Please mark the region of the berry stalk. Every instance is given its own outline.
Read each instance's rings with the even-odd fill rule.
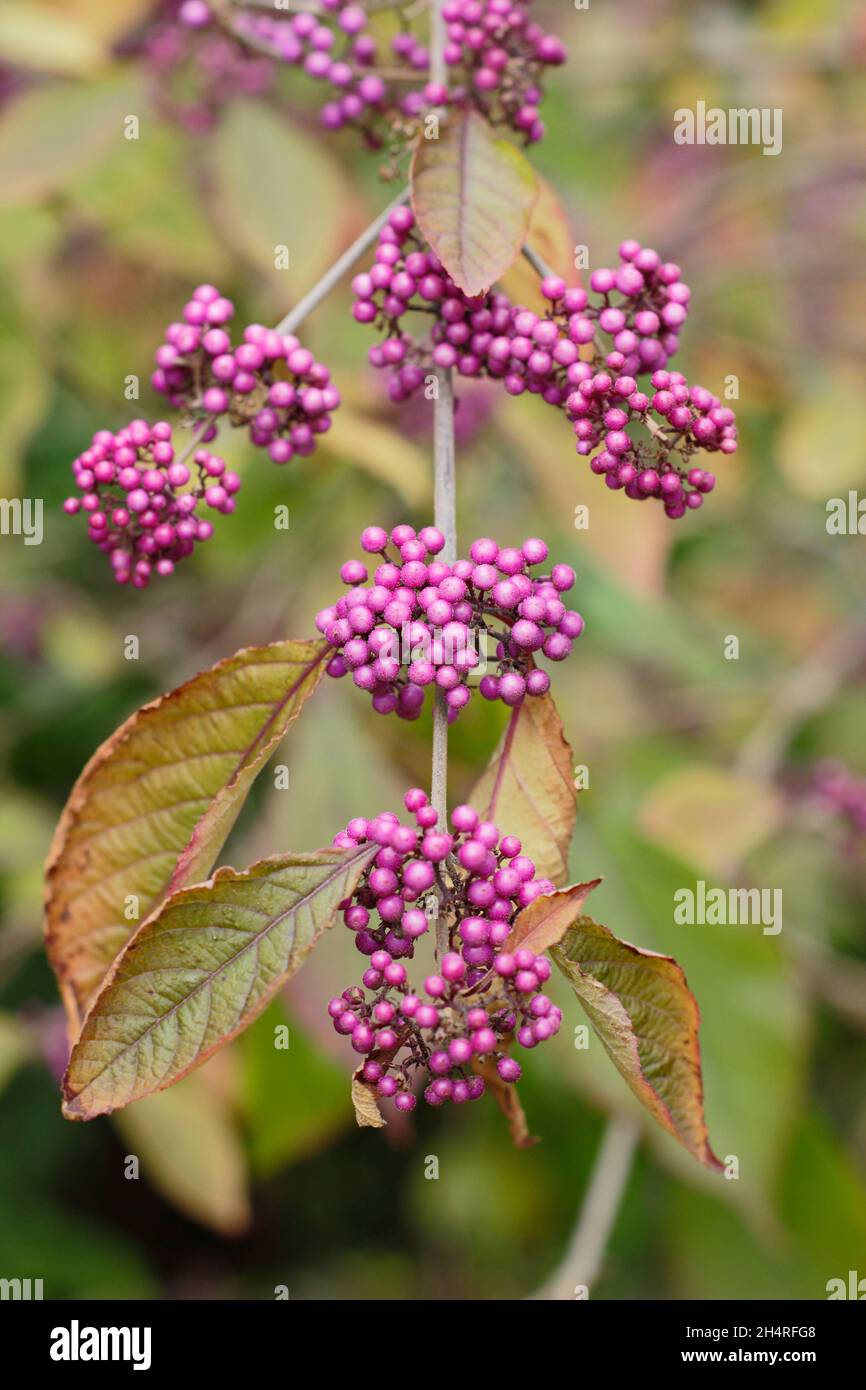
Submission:
[[[456,488],[453,381],[451,369],[439,369],[437,373],[437,393],[434,399],[434,522],[445,538],[443,559],[447,564],[456,562]],[[443,825],[447,820],[448,709],[445,691],[439,688],[436,694],[433,712],[431,799]],[[437,923],[437,958],[441,959],[448,949],[448,927],[441,914]]]
[[[360,235],[334,263],[317,283],[284,317],[276,326],[274,331],[279,334],[291,334],[303,321],[332,291],[360,257],[376,240],[394,210],[407,202],[411,193],[407,187]]]
[[[453,375],[451,368],[436,371],[437,387],[434,403],[434,523],[446,538],[442,557],[445,563],[452,564],[457,560],[456,539],[456,486]],[[433,714],[431,799],[442,825],[447,824],[448,710],[444,689],[436,693]],[[446,79],[445,49],[446,31],[442,10],[443,0],[433,0],[431,11],[431,81],[444,86]],[[436,957],[441,960],[448,950],[448,925],[440,911],[436,932]]]
[[[522,255],[539,276],[542,280],[554,277],[555,273],[543,258],[526,242],[522,249]]]
[[[533,1301],[573,1301],[581,1285],[591,1290],[599,1273],[630,1175],[640,1131],[632,1114],[613,1114],[605,1129],[583,1203],[568,1246],[559,1265],[541,1288],[531,1296]]]

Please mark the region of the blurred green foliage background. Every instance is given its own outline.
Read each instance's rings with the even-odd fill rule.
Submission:
[[[153,350],[194,284],[211,279],[239,303],[239,321],[276,321],[392,195],[351,135],[320,136],[312,84],[291,72],[268,98],[233,103],[212,135],[192,138],[159,120],[131,42],[151,11],[145,0],[39,0],[0,22],[0,496],[45,499],[44,544],[0,536],[0,1276],[43,1277],[47,1297],[270,1297],[279,1283],[295,1297],[491,1299],[527,1296],[556,1265],[578,1212],[606,1114],[632,1100],[598,1046],[574,1050],[578,1006],[561,993],[569,1027],[528,1060],[522,1094],[538,1147],[515,1152],[493,1104],[425,1114],[377,1133],[356,1131],[347,1090],[351,1055],[325,1019],[324,1001],[358,973],[349,933],[330,933],[289,991],[246,1036],[171,1092],[84,1127],[60,1119],[57,1079],[64,1060],[64,1023],[40,939],[40,873],[53,826],[74,779],[99,743],[138,705],[243,645],[310,633],[364,524],[429,521],[429,421],[422,407],[399,415],[366,362],[368,332],[351,321],[347,284],[304,326],[305,341],[330,364],[347,402],[315,457],[280,470],[232,438],[223,450],[245,479],[238,510],[175,576],[142,594],[114,587],[80,520],[62,516],[71,462],[95,429],[165,412],[147,386]],[[863,843],[808,792],[816,762],[831,757],[866,775],[866,649],[862,537],[827,535],[826,501],[866,485],[864,224],[866,9],[852,0],[593,1],[582,11],[561,0],[539,7],[570,47],[547,100],[548,136],[531,157],[560,193],[574,240],[601,266],[633,235],[680,263],[695,293],[679,365],[712,391],[739,378],[740,452],[718,466],[719,487],[703,510],[676,524],[607,490],[575,454],[567,421],[535,400],[460,388],[459,535],[546,536],[556,557],[574,564],[587,631],[553,688],[577,762],[589,768],[571,858],[574,879],[605,875],[591,910],[621,937],[677,956],[701,1005],[707,1115],[716,1151],[740,1159],[737,1182],[707,1176],[664,1135],[646,1131],[594,1298],[824,1298],[827,1280],[866,1269],[866,857]],[[323,845],[350,816],[397,808],[405,786],[428,781],[429,724],[380,719],[343,684],[326,682],[277,758],[291,767],[287,793],[263,775],[223,860]],[[773,159],[754,147],[675,146],[673,111],[702,99],[710,105],[783,108],[784,151]],[[783,889],[784,929],[674,925],[672,893],[699,880]],[[452,731],[452,800],[466,796],[496,742],[505,713],[474,701]],[[290,1051],[273,1049],[273,1026],[290,1019]],[[123,399],[128,374],[141,376],[141,402]],[[291,269],[274,271],[273,247],[289,245]],[[123,638],[139,635],[141,660],[124,660]],[[127,114],[140,116],[140,139],[121,138]],[[277,504],[290,505],[290,531],[273,528]],[[128,1153],[141,1158],[140,1181],[123,1176]],[[428,1154],[440,1158],[438,1182],[423,1176]],[[574,529],[575,507],[587,505],[590,528]],[[65,41],[46,40],[62,8]],[[724,658],[728,636],[739,637],[739,659]]]

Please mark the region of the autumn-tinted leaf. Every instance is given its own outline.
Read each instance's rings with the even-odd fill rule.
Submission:
[[[600,878],[589,882],[569,887],[537,898],[518,914],[503,950],[510,952],[522,948],[531,950],[537,955],[558,944],[567,930],[574,925],[588,896],[601,883]]]
[[[698,1161],[715,1170],[722,1167],[710,1147],[703,1107],[703,1089],[698,1035],[700,1018],[697,1003],[688,988],[683,971],[673,958],[642,950],[616,938],[607,928],[583,916],[550,953],[568,980],[609,1055],[635,1095],[653,1115]]]
[[[471,803],[488,819],[495,821],[505,833],[520,837],[524,853],[534,861],[538,875],[560,885],[567,877],[569,847],[576,817],[576,801],[572,778],[573,756],[563,734],[561,721],[550,695],[527,699],[512,712],[509,723],[488,767],[471,794]]]
[[[223,867],[207,882],[175,893],[140,929],[112,967],[83,1024],[64,1079],[64,1112],[68,1118],[87,1119],[112,1111],[172,1084],[204,1061],[251,1022],[298,969],[319,936],[333,922],[340,902],[351,894],[375,846],[349,851],[327,850],[269,858],[243,872]]]
[[[207,875],[238,814],[254,779],[322,676],[328,644],[318,640],[281,642],[243,650],[138,711],[94,755],[76,783],[56,831],[47,866],[46,932],[48,956],[60,984],[73,1038],[84,1012],[107,968],[137,926],[166,894]],[[137,899],[138,917],[124,915],[130,898]]]
[[[522,153],[507,140],[498,138],[485,118],[470,107],[454,113],[441,127],[438,139],[419,139],[411,172],[412,204],[420,229],[456,284],[469,296],[481,294],[503,275],[521,252],[538,190],[534,171]]]

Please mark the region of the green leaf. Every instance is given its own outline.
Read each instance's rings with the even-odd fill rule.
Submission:
[[[697,1160],[713,1170],[723,1167],[710,1147],[704,1113],[699,1041],[699,1009],[674,958],[642,950],[616,938],[606,927],[582,916],[550,952],[585,1010],[606,1051],[635,1095],[653,1115]]]
[[[111,77],[103,81],[82,83],[60,82],[37,86],[17,97],[4,112],[0,130],[0,204],[39,199],[66,187],[69,182],[124,140],[123,117],[141,110],[142,94],[137,79]],[[130,144],[130,158],[134,158],[134,144]]]
[[[285,297],[285,308],[323,274],[352,232],[349,191],[341,169],[328,148],[274,110],[255,101],[235,101],[212,140],[213,199],[218,209],[221,232],[235,252],[268,274]],[[284,246],[288,249],[288,267],[275,269],[276,248]]]
[[[3,1232],[3,1263],[9,1271],[36,1271],[44,1281],[44,1293],[52,1299],[145,1300],[160,1298],[161,1284],[151,1269],[141,1241],[120,1232],[119,1224],[84,1216],[73,1205],[54,1196],[54,1183],[47,1188],[31,1187],[23,1201],[7,1191],[0,1192],[0,1226]]]
[[[523,852],[535,862],[537,874],[561,885],[568,875],[568,853],[576,817],[576,800],[572,777],[573,754],[564,737],[561,721],[550,695],[528,698],[512,712],[507,728],[487,768],[471,794],[470,802],[487,819],[497,822],[505,832],[520,837]]]
[[[822,1297],[831,1292],[825,1281],[841,1278],[847,1286],[850,1268],[859,1268],[859,1279],[864,1276],[862,1260],[866,1242],[866,1202],[861,1163],[858,1167],[856,1138],[852,1139],[850,1153],[830,1121],[824,1118],[819,1103],[812,1112],[800,1118],[793,1133],[779,1191],[779,1215],[784,1226],[791,1234],[804,1263],[809,1261],[818,1276],[816,1284],[804,1297]]]
[[[15,1073],[20,1065],[30,1056],[32,1049],[23,1024],[15,1015],[3,1011],[0,1015],[0,1092]]]
[[[225,1236],[238,1235],[248,1227],[251,1218],[246,1160],[237,1124],[228,1099],[209,1084],[206,1076],[195,1074],[187,1077],[177,1088],[149,1098],[117,1116],[115,1121],[131,1151],[140,1159],[140,1176],[182,1213]]]
[[[231,1049],[239,1055],[241,1105],[254,1171],[266,1177],[288,1164],[310,1156],[330,1142],[351,1121],[346,1101],[346,1068],[337,1065],[294,1016],[288,1016],[279,997]],[[288,1029],[288,1047],[276,1046],[276,1032]]]
[[[22,325],[19,332],[19,320],[8,320],[3,316],[0,343],[0,395],[5,403],[0,428],[0,489],[5,497],[20,496],[22,491],[21,464],[24,449],[48,404],[49,398],[48,381],[39,347],[32,334]]]
[[[471,108],[454,113],[442,126],[437,139],[420,138],[414,154],[411,173],[412,205],[421,231],[453,280],[469,297],[484,293],[505,273],[522,251],[538,189],[535,173],[523,154],[507,140],[498,138],[484,117]]]
[[[208,874],[248,794],[253,781],[320,680],[329,646],[321,640],[279,642],[263,647],[245,649],[138,711],[93,756],[73,789],[54,837],[46,870],[46,940],[49,959],[58,979],[73,1036],[106,970],[135,928],[166,895]]]
[[[324,850],[269,858],[243,871],[223,867],[208,882],[177,892],[145,922],[114,963],[83,1024],[63,1082],[65,1116],[72,1119],[89,1119],[115,1110],[171,1085],[203,1062],[250,1023],[299,968],[322,932],[333,923],[341,901],[350,895],[377,847],[368,845],[353,851]]]
[[[672,1298],[743,1300],[777,1299],[825,1299],[842,1285],[847,1296],[851,1268],[863,1273],[862,1253],[866,1246],[866,1194],[855,1164],[821,1114],[811,1113],[795,1118],[769,1218],[750,1231],[730,1192],[721,1198],[677,1184],[671,1190],[661,1224],[665,1234],[664,1264],[673,1272]]]

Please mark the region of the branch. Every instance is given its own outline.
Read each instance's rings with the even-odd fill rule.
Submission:
[[[531,1300],[571,1301],[582,1288],[591,1289],[600,1271],[606,1249],[626,1187],[639,1134],[639,1124],[630,1114],[620,1113],[610,1119],[604,1132],[582,1207],[572,1237],[560,1263],[545,1284],[531,1296]]]
[[[528,244],[528,243],[523,246],[522,253],[524,257],[530,265],[542,279],[549,277],[554,273],[551,268],[537,252]]]
[[[301,324],[333,290],[339,282],[376,239],[394,209],[407,202],[411,192],[407,187],[360,235],[326,272],[312,289],[291,309],[275,327],[274,331],[286,335],[294,332]],[[215,421],[215,417],[208,417],[195,423],[191,437],[177,461],[185,463],[201,441],[203,435]]]
[[[434,399],[434,523],[443,533],[446,541],[441,557],[444,562],[453,563],[456,559],[456,492],[453,377],[451,370],[438,370],[436,374],[437,390]],[[440,827],[447,830],[447,779],[448,733],[447,705],[444,691],[437,689],[434,702],[432,747],[431,800],[438,813]],[[434,83],[444,85],[448,82],[445,56],[446,27],[442,14],[443,0],[432,0],[430,32],[431,62],[430,76]],[[446,953],[449,945],[447,923],[440,914],[436,931],[436,950],[439,960]]]
[[[408,201],[411,192],[407,187],[365,230],[336,261],[313,288],[295,305],[275,327],[275,331],[281,334],[293,333],[308,315],[330,294],[344,276],[373,243],[387,222],[391,212]]]
[[[447,36],[446,26],[442,14],[443,0],[432,0],[431,7],[429,40],[430,46],[430,78],[432,82],[447,87],[447,65],[445,61],[445,51]]]
[[[437,374],[437,393],[434,403],[434,518],[436,526],[441,530],[445,538],[445,545],[441,555],[442,561],[453,564],[457,557],[455,443],[454,424],[454,398],[452,370],[438,369]]]
[[[453,382],[451,370],[439,370],[436,374],[437,391],[434,401],[434,522],[446,538],[441,557],[444,562],[453,563],[456,558],[456,491]],[[439,815],[441,828],[447,826],[447,749],[448,733],[447,710],[444,692],[437,689],[434,707],[431,791],[432,802]],[[437,947],[441,952],[443,942],[438,940]]]

